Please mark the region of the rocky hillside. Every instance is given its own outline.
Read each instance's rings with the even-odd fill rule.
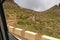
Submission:
[[[19,7],[17,4],[9,1],[7,3],[7,0],[4,4],[4,9],[6,17],[7,23],[7,24],[15,27],[22,28],[26,30],[28,30],[40,33],[40,34],[44,34],[55,37],[60,38],[60,6],[55,6],[48,10],[43,12],[38,12],[31,10]]]

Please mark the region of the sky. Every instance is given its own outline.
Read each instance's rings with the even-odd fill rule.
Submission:
[[[39,11],[40,12],[45,11],[49,9],[55,5],[57,4],[57,6],[60,1],[58,0],[14,0],[16,4],[17,3],[20,7],[30,9],[35,11]]]

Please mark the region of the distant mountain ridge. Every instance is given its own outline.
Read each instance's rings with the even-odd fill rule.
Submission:
[[[10,2],[14,2],[14,0],[6,0],[4,1]]]

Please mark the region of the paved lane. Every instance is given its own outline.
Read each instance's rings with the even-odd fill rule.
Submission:
[[[14,36],[9,33],[9,40],[18,40],[18,39],[14,37]]]

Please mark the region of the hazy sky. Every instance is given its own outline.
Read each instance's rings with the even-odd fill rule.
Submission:
[[[37,11],[43,11],[47,10],[55,5],[59,3],[59,0],[15,0],[16,3],[20,6],[24,8],[31,9]]]

